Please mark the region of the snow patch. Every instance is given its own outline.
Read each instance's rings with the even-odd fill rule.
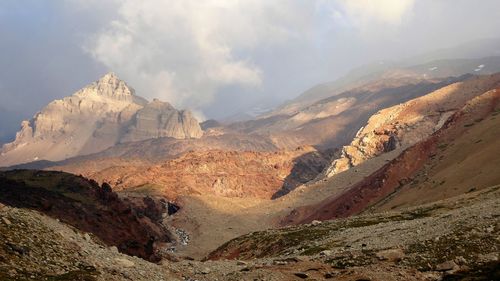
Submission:
[[[482,70],[485,66],[484,64],[480,64],[482,65],[478,65],[476,69],[473,71],[477,72]]]

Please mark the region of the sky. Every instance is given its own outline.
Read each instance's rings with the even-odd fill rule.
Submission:
[[[0,6],[0,143],[12,137],[22,119],[28,119],[50,101],[70,95],[111,70],[136,90],[137,94],[148,99],[157,98],[171,103],[179,108],[190,108],[201,118],[223,118],[258,107],[275,106],[298,95],[316,84],[333,80],[343,75],[353,68],[379,60],[397,60],[437,49],[450,47],[478,39],[500,37],[500,1],[496,0],[220,0],[22,0],[1,0]]]

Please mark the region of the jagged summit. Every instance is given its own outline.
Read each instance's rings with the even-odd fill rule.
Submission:
[[[127,90],[128,94],[133,95],[131,94],[136,94],[135,93],[134,89],[128,86],[125,81],[121,80],[114,72],[109,72],[103,76],[94,83],[99,87],[104,89],[109,87],[115,90],[119,90],[122,89]]]
[[[105,81],[103,82],[110,81],[121,81],[121,79],[112,71],[111,71],[107,73],[98,80],[98,82],[100,82]]]
[[[108,98],[115,100],[132,102],[144,105],[148,101],[136,95],[135,94],[135,90],[131,87],[123,80],[122,80],[113,72],[109,72],[96,81],[90,84],[78,91],[75,95],[88,98],[90,97],[101,98],[103,97]]]

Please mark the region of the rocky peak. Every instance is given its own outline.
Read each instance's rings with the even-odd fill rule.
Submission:
[[[122,86],[126,86],[126,83],[118,77],[115,73],[111,72],[109,72],[96,81],[96,84],[100,86],[111,86],[111,87],[116,89]]]
[[[110,98],[114,100],[125,101],[137,103],[143,105],[147,103],[146,100],[135,95],[135,90],[131,87],[124,81],[119,78],[115,73],[109,72],[93,83],[87,86],[76,93],[78,96],[87,98],[90,97],[101,97]]]

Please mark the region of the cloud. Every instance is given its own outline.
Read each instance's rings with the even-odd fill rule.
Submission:
[[[397,25],[402,23],[404,18],[409,15],[415,3],[415,0],[339,0],[340,6],[349,20],[359,28],[363,29],[369,27],[370,24],[377,23],[392,25]],[[336,17],[338,17],[337,13]]]
[[[148,98],[157,97],[168,101],[178,106],[201,107],[211,102],[216,92],[221,88],[234,85],[257,88],[262,85],[262,69],[252,61],[251,53],[258,48],[276,46],[300,35],[307,26],[300,4],[291,5],[284,1],[236,1],[232,0],[212,1],[185,0],[181,1],[167,0],[138,1],[126,0],[119,4],[118,11],[119,17],[94,35],[87,42],[85,48],[93,57],[134,86],[139,94]]]

